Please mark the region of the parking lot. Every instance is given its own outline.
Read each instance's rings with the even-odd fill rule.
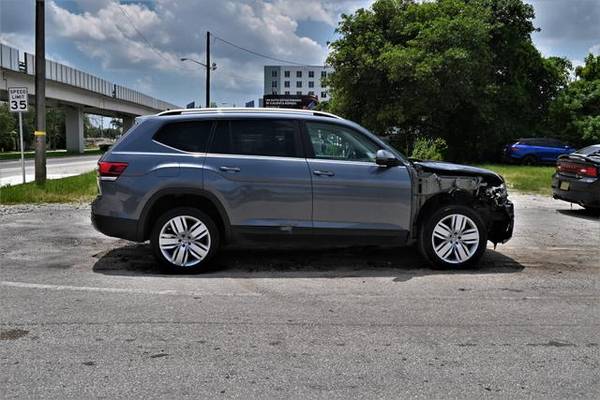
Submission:
[[[3,398],[176,398],[424,398],[599,398],[600,390],[600,219],[578,207],[540,196],[512,195],[516,208],[515,237],[508,243],[487,251],[480,270],[438,271],[428,268],[413,248],[371,248],[320,250],[257,250],[231,249],[218,256],[211,271],[197,276],[163,276],[153,261],[148,245],[108,238],[94,231],[89,222],[90,207],[61,205],[2,207],[0,213],[0,380]]]

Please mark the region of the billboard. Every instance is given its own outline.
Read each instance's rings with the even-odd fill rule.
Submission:
[[[306,95],[264,95],[263,100],[263,107],[270,108],[283,108],[306,109],[314,109],[318,103],[318,100],[316,96]]]

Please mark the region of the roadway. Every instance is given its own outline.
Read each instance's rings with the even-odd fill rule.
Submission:
[[[213,260],[213,269],[198,275],[162,275],[147,244],[135,244],[101,235],[91,227],[88,205],[0,206],[0,397],[8,399],[57,399],[103,398],[132,400],[153,398],[282,399],[600,399],[600,225],[597,218],[574,206],[542,196],[511,195],[516,205],[515,237],[506,244],[487,251],[479,270],[435,271],[425,265],[414,249],[263,250],[229,249]]]
[[[77,175],[94,170],[101,155],[83,155],[81,156],[67,156],[47,159],[47,179],[54,179]],[[9,184],[13,185],[22,183],[21,160],[7,160],[5,161],[0,161],[0,187]],[[25,159],[26,175],[26,181],[30,182],[34,180],[34,159]]]

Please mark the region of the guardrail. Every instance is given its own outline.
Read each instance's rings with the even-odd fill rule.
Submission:
[[[137,91],[111,82],[63,64],[58,63],[50,60],[46,60],[46,79],[76,87],[106,96],[142,105],[158,110],[165,110],[179,108],[178,106],[149,96]],[[24,73],[31,75],[35,75],[35,55],[24,52],[24,62],[19,62],[19,50],[0,43],[0,66],[3,68]]]

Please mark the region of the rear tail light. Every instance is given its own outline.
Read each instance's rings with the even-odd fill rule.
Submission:
[[[557,165],[557,172],[574,174],[579,176],[594,177],[598,177],[598,168],[594,166],[590,166],[582,164],[570,162],[563,161],[559,161]]]
[[[116,180],[124,171],[127,167],[129,163],[121,162],[114,162],[100,161],[98,164],[98,172],[101,179],[106,177],[106,180]]]
[[[592,177],[597,177],[598,175],[598,170],[596,167],[592,166],[587,166],[580,168],[579,173],[580,175]]]

